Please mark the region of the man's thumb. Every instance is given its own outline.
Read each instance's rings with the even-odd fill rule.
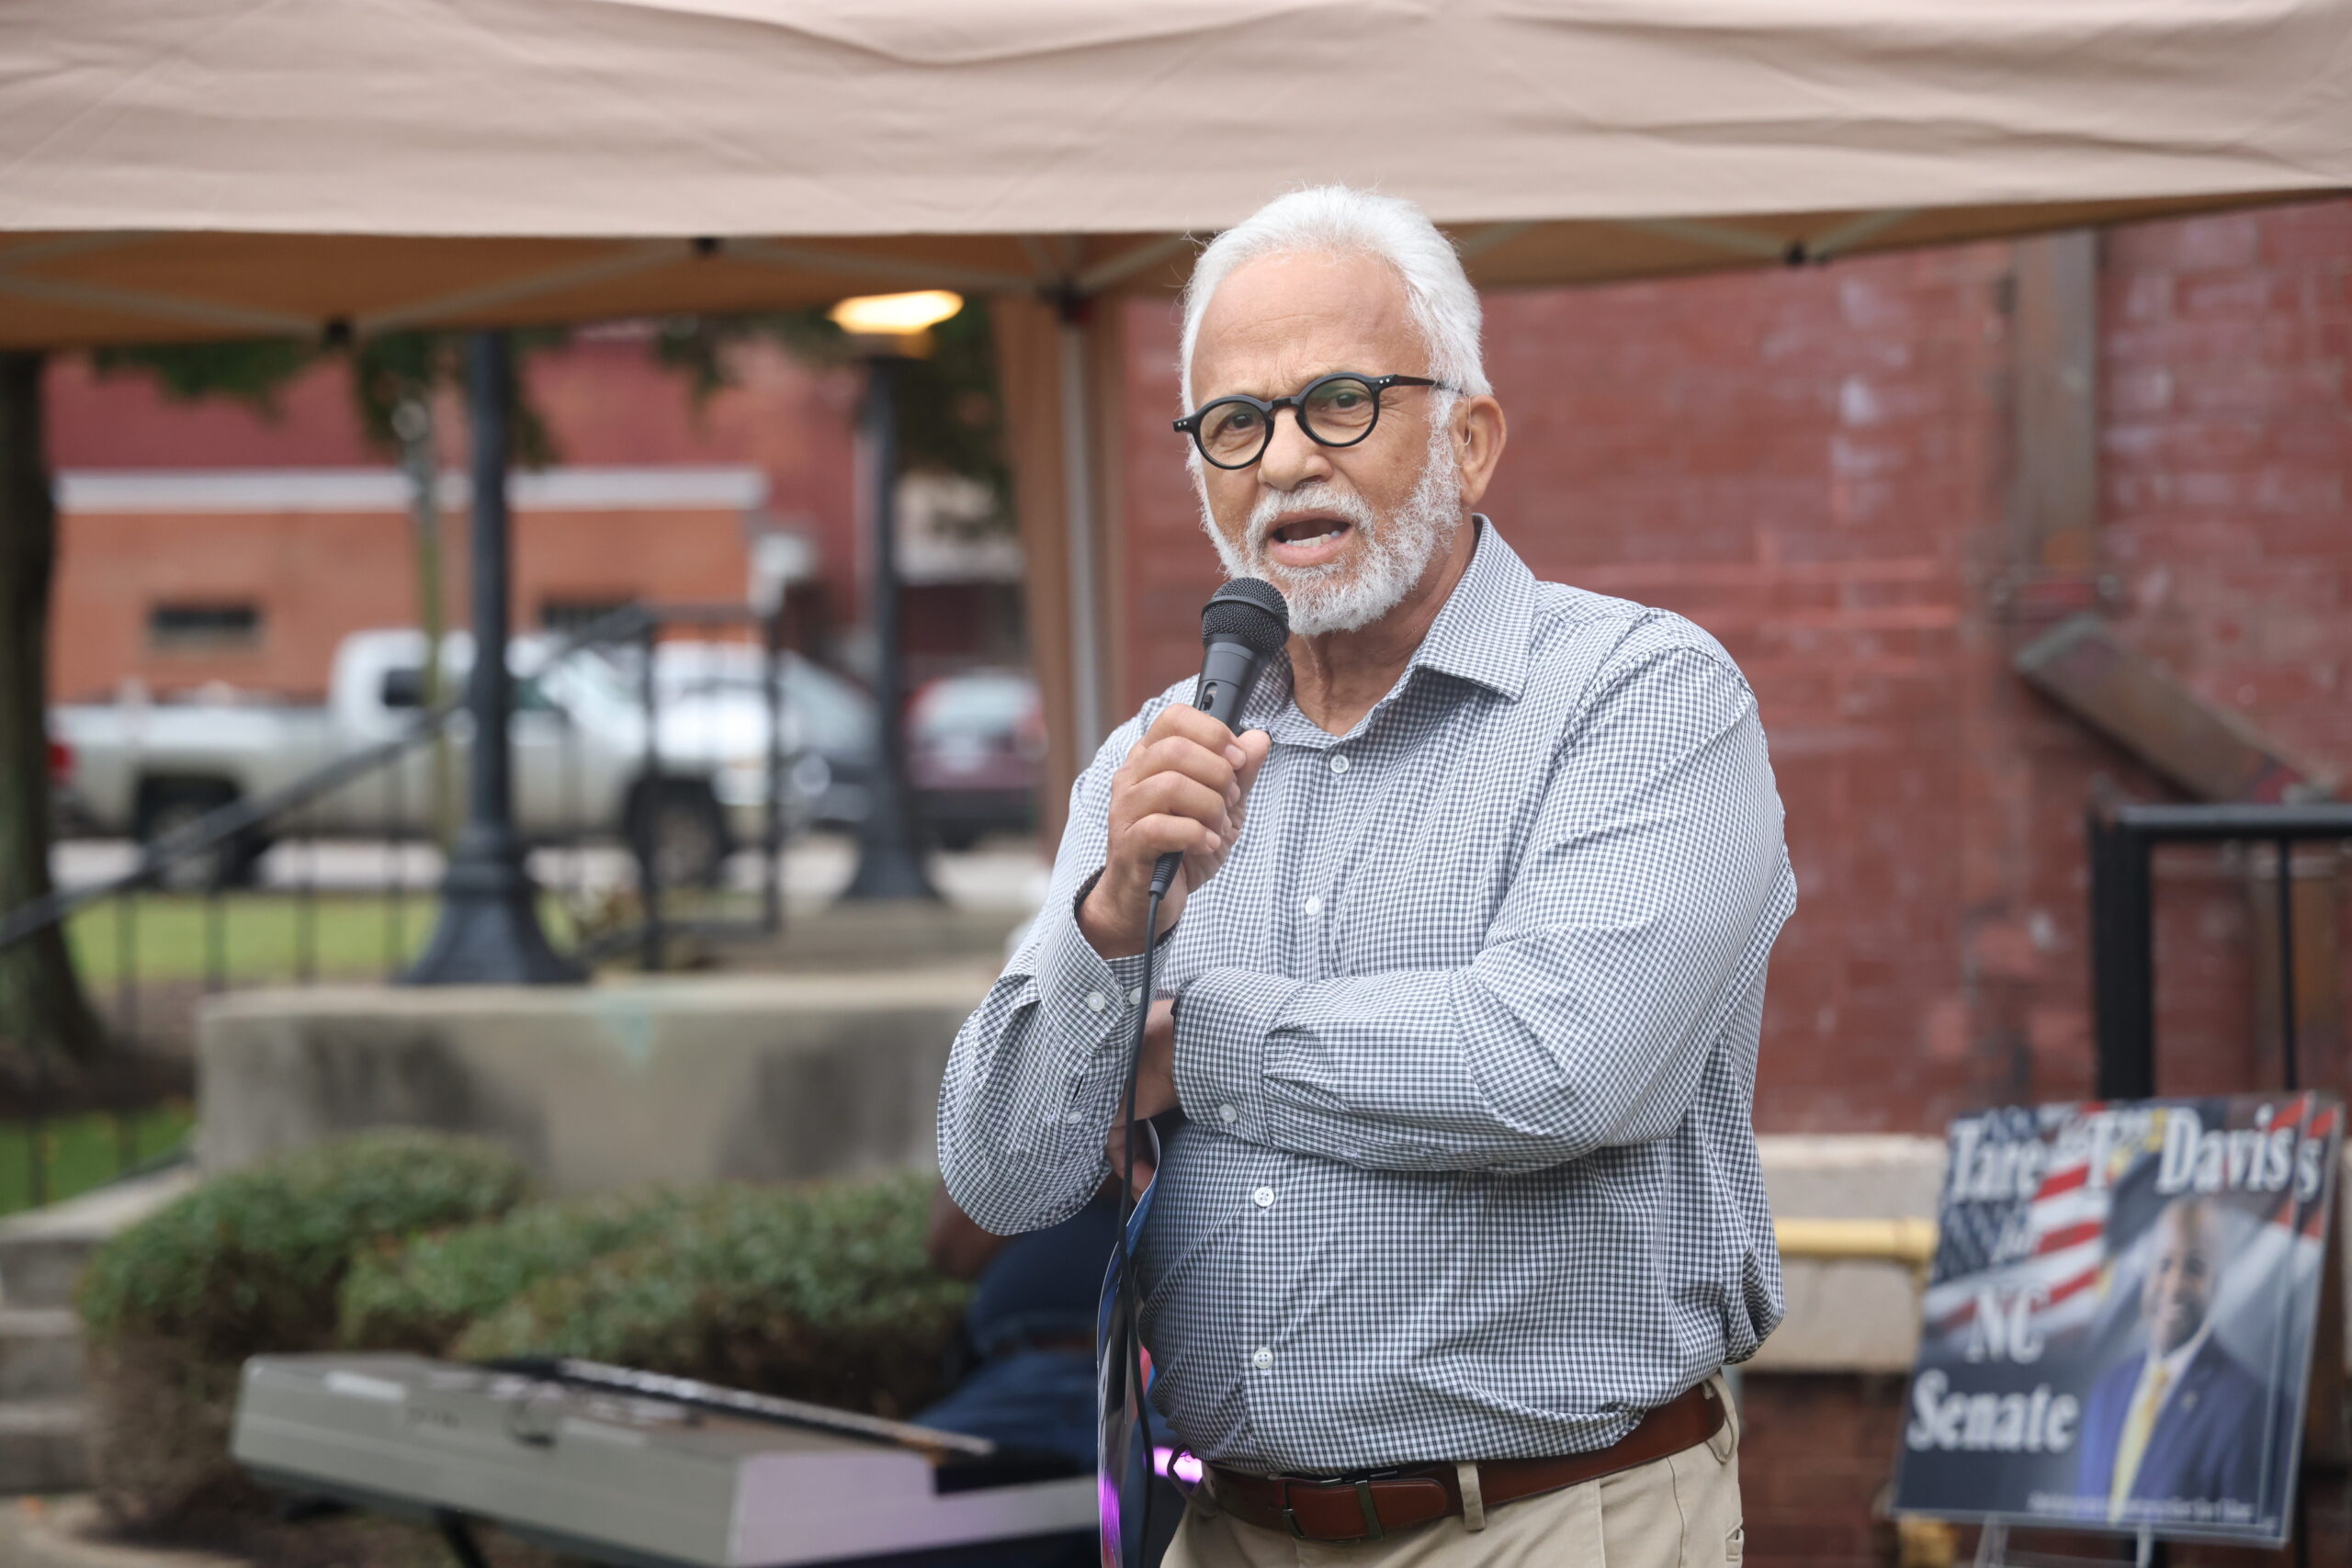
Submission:
[[[1245,795],[1252,786],[1270,752],[1272,738],[1262,729],[1251,729],[1238,736],[1238,742],[1245,755],[1245,761],[1238,774],[1238,782]]]

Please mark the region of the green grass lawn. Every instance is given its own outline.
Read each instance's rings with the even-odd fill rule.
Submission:
[[[437,918],[438,897],[423,892],[398,899],[380,894],[322,893],[306,901],[290,893],[235,891],[218,898],[222,974],[231,986],[296,982],[307,972],[323,980],[377,980],[405,966],[420,951]],[[212,900],[200,895],[153,893],[102,901],[74,915],[67,933],[85,983],[98,998],[105,998],[122,976],[127,937],[132,971],[138,983],[202,980],[210,973]],[[542,903],[542,919],[560,947],[571,940],[571,923],[561,901],[550,896]]]
[[[50,1121],[41,1127],[38,1144],[46,1179],[46,1197],[51,1202],[95,1188],[131,1167],[171,1151],[185,1139],[194,1122],[193,1108],[182,1102],[127,1113],[122,1119],[105,1112],[80,1113]],[[27,1122],[0,1122],[0,1214],[33,1206],[35,1135]]]

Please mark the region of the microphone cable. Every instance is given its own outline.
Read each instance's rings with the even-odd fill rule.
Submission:
[[[1135,1112],[1141,1054],[1146,1042],[1153,996],[1159,935],[1158,922],[1166,888],[1156,875],[1148,896],[1145,949],[1121,1114],[1125,1127],[1118,1224],[1118,1237],[1121,1286],[1128,1303],[1121,1354],[1125,1358],[1125,1375],[1132,1381],[1143,1448],[1144,1471],[1136,1537],[1136,1568],[1149,1540],[1152,1496],[1157,1477],[1158,1450],[1153,1433],[1149,1393],[1143,1365],[1145,1348],[1141,1332],[1142,1295],[1136,1280],[1130,1240],[1130,1222],[1136,1203],[1133,1177],[1138,1132]]]

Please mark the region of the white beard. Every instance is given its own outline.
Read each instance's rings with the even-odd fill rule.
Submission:
[[[1393,514],[1384,518],[1362,497],[1326,482],[1312,482],[1288,491],[1263,491],[1245,529],[1246,546],[1236,547],[1218,526],[1201,491],[1201,519],[1228,577],[1257,576],[1275,585],[1289,604],[1289,630],[1303,637],[1356,630],[1378,621],[1401,603],[1440,552],[1450,547],[1463,521],[1462,479],[1452,454],[1448,410],[1433,408],[1429,446],[1416,488]],[[1305,508],[1327,511],[1348,520],[1363,541],[1357,557],[1302,569],[1282,567],[1266,556],[1273,521],[1284,511]]]

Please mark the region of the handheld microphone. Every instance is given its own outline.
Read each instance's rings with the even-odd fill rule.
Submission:
[[[1235,725],[1265,659],[1284,646],[1288,636],[1287,606],[1280,592],[1261,579],[1243,577],[1227,581],[1205,604],[1202,617],[1204,655],[1193,705],[1231,728]],[[1180,852],[1164,853],[1156,864],[1150,890],[1155,901],[1170,888],[1182,859]]]

